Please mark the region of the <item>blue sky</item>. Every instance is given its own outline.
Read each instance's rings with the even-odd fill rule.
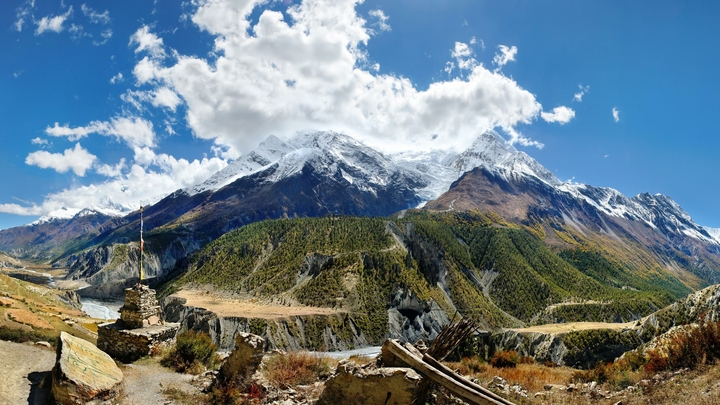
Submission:
[[[0,109],[3,113],[0,129],[0,229],[24,224],[63,206],[78,208],[110,202],[130,208],[179,188],[198,183],[271,134],[283,136],[304,129],[337,129],[384,149],[465,147],[483,130],[493,126],[562,179],[614,188],[629,196],[644,192],[669,194],[701,225],[720,227],[716,154],[720,148],[714,117],[720,104],[720,45],[720,4],[712,2],[459,1],[390,0],[382,1],[277,1],[256,5],[253,0],[80,2],[69,0],[5,1],[0,4]]]

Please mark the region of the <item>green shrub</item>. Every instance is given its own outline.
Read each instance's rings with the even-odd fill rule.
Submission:
[[[491,358],[490,363],[493,367],[502,368],[514,368],[519,363],[520,358],[517,352],[513,350],[508,351],[502,351],[494,353],[493,357]]]
[[[196,374],[202,372],[203,367],[209,368],[213,368],[217,366],[218,360],[216,355],[217,347],[206,333],[190,331],[178,335],[175,347],[163,358],[161,362],[164,366],[172,368],[179,372],[187,372]]]
[[[59,339],[58,332],[48,332],[37,330],[30,330],[11,328],[4,326],[0,326],[0,340],[4,340],[18,343],[22,343],[30,341],[36,342],[39,341],[47,341],[54,347],[56,347]]]

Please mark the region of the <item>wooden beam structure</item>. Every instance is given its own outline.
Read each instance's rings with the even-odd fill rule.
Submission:
[[[419,373],[446,388],[451,392],[464,400],[476,405],[515,405],[515,404],[468,380],[458,375],[448,368],[438,362],[430,356],[426,355],[422,359],[413,354],[402,346],[397,340],[389,339],[385,344],[391,353],[414,369]]]

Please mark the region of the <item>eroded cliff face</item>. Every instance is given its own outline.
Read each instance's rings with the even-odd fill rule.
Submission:
[[[170,296],[161,301],[164,310],[165,320],[169,322],[177,322],[181,324],[180,332],[191,330],[207,333],[220,350],[233,350],[235,342],[235,335],[239,332],[253,333],[264,338],[266,342],[266,349],[339,351],[371,346],[372,345],[351,317],[346,314],[291,316],[286,318],[270,319],[220,316],[206,309],[186,305],[186,299]]]
[[[82,280],[92,285],[82,292],[82,296],[98,298],[122,297],[124,289],[137,281],[140,257],[140,251],[137,243],[132,242],[125,244],[117,244],[100,246],[69,257],[66,262],[68,269],[68,277],[75,280]],[[201,244],[192,237],[176,238],[166,246],[146,246],[143,253],[143,279],[159,279],[166,275],[173,270],[178,262],[199,249]]]
[[[332,351],[349,350],[381,344],[387,338],[398,338],[406,341],[415,342],[419,340],[429,341],[435,338],[443,326],[450,322],[448,316],[436,303],[423,301],[405,291],[399,291],[393,298],[393,306],[388,310],[389,318],[386,335],[374,339],[360,326],[350,314],[289,316],[285,318],[271,319],[220,316],[206,309],[186,305],[186,299],[173,296],[168,297],[161,301],[166,321],[181,323],[181,331],[193,330],[207,333],[221,350],[231,350],[234,346],[234,337],[239,332],[247,332],[262,336],[266,340],[267,349]]]

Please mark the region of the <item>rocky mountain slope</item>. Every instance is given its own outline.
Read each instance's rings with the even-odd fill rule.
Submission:
[[[459,154],[439,151],[385,155],[345,135],[333,132],[300,133],[286,141],[271,136],[257,148],[195,187],[178,191],[145,208],[146,250],[145,267],[151,277],[164,277],[193,252],[231,230],[265,219],[338,215],[383,216],[426,204],[428,211],[476,210],[495,213],[507,221],[526,228],[554,249],[569,249],[588,245],[609,258],[626,264],[643,274],[656,274],[652,280],[677,295],[684,287],[694,289],[720,280],[720,243],[713,233],[698,225],[668,196],[643,194],[629,198],[612,189],[562,182],[531,157],[507,144],[497,133],[490,131],[481,135],[469,149]],[[0,232],[0,247],[20,257],[52,258],[57,265],[70,267],[70,276],[97,285],[123,281],[132,276],[137,265],[137,246],[132,243],[139,234],[139,215],[137,211],[122,217],[109,217],[102,213],[52,220]]]

